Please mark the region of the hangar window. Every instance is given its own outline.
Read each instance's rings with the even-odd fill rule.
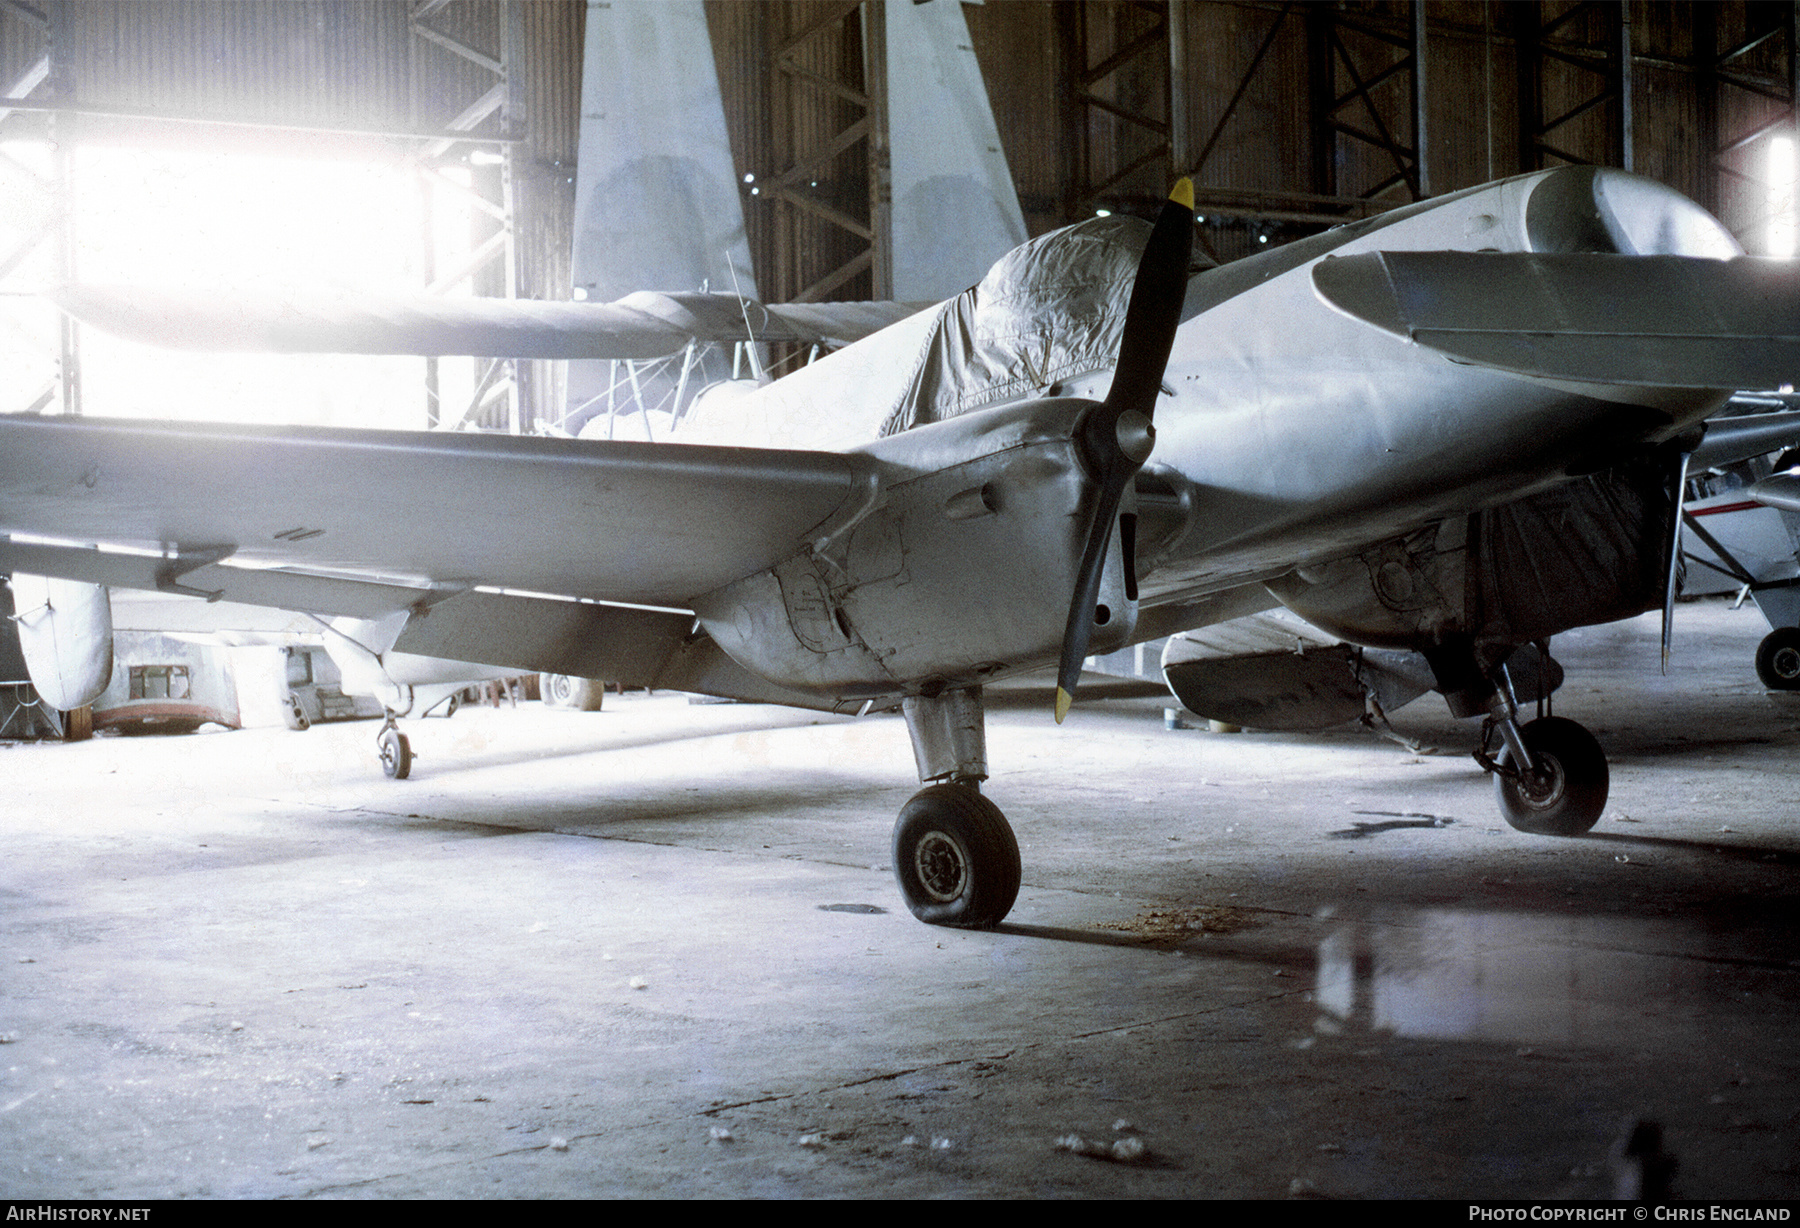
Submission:
[[[1793,257],[1800,248],[1800,222],[1797,218],[1797,188],[1800,184],[1800,160],[1797,156],[1795,139],[1790,136],[1779,136],[1770,140],[1768,177],[1770,220],[1768,232],[1768,249],[1770,256]]]
[[[311,300],[347,295],[418,295],[436,274],[468,264],[478,232],[466,167],[441,167],[428,174],[400,161],[230,153],[173,148],[75,145],[68,176],[74,281],[196,296],[229,312],[233,296],[302,296]],[[80,332],[82,408],[87,415],[347,426],[418,427],[426,424],[426,359],[415,357],[211,353],[155,347],[84,328]],[[31,247],[31,267],[9,271],[8,288],[40,290],[68,279],[55,260],[51,150],[42,142],[13,141],[0,147],[0,250]],[[36,354],[14,356],[18,329],[0,328],[0,410],[19,409],[37,383],[56,374],[57,321],[39,299],[18,308],[30,316]],[[461,372],[440,371],[445,397],[457,395]],[[468,295],[467,280],[444,292]]]

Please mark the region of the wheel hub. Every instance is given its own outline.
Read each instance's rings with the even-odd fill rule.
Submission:
[[[1522,774],[1520,778],[1520,793],[1523,801],[1536,808],[1545,809],[1555,806],[1560,802],[1565,790],[1566,777],[1560,762],[1554,757],[1540,751],[1536,756],[1536,764],[1533,770]]]
[[[1784,647],[1776,652],[1772,659],[1772,667],[1779,677],[1789,680],[1800,679],[1800,649]]]
[[[924,835],[916,846],[914,860],[918,881],[922,889],[937,902],[948,903],[960,897],[966,888],[969,874],[968,860],[961,846],[946,833],[934,831]]]

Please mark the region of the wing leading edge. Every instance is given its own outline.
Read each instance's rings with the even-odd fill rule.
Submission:
[[[1728,260],[1611,254],[1378,252],[1321,261],[1311,273],[1319,297],[1340,312],[1458,360],[1540,378],[1625,386],[1736,390],[1776,388],[1800,378],[1800,281],[1792,261],[1745,257]]]
[[[584,599],[673,606],[771,565],[864,505],[876,486],[872,460],[827,453],[490,436],[18,418],[0,422],[0,565],[19,570],[361,617],[430,602],[480,586]]]
[[[925,305],[886,302],[768,305],[726,294],[640,292],[611,303],[428,297],[221,295],[120,286],[69,285],[49,295],[61,310],[106,332],[157,345],[195,350],[575,359],[649,360],[677,353],[691,340],[718,342],[760,341],[843,346],[912,314]]]

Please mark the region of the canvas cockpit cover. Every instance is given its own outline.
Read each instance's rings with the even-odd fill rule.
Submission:
[[[1009,252],[976,285],[943,304],[936,313],[911,378],[881,424],[882,436],[1022,397],[1045,394],[1058,381],[1113,365],[1135,270],[1150,231],[1148,223],[1129,217],[1094,218],[1043,236]]]
[[[1149,224],[1131,217],[1094,218],[1040,237],[1004,255],[976,285],[932,309],[925,310],[731,402],[728,413],[698,412],[685,419],[678,440],[731,445],[750,439],[785,447],[833,450],[849,449],[914,427],[1026,397],[1046,395],[1058,382],[1113,366],[1136,266],[1150,231]],[[817,413],[820,405],[832,407],[828,416]]]

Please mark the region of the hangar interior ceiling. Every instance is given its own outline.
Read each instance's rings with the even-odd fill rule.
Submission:
[[[1014,0],[962,6],[1027,229],[1034,235],[1103,210],[1146,213],[1181,173],[1196,181],[1203,250],[1223,262],[1340,222],[1521,171],[1570,162],[1621,166],[1669,183],[1719,214],[1752,253],[1792,253],[1800,9],[1792,0],[1639,0],[1305,3],[1270,0]],[[585,0],[170,0],[5,0],[0,9],[0,193],[0,288],[17,291],[74,274],[78,151],[119,146],[380,161],[470,203],[467,240],[447,264],[422,240],[418,287],[439,292],[568,298],[580,121]],[[887,113],[881,0],[707,0],[711,61],[696,47],[694,70],[717,72],[759,292],[770,302],[880,298],[890,293],[888,142],[909,116]],[[424,362],[425,422],[516,429],[556,419],[562,376],[550,362],[488,363],[452,379],[437,360]],[[12,321],[10,348],[28,331],[40,357],[2,390],[5,410],[82,412],[79,342],[69,323]]]

